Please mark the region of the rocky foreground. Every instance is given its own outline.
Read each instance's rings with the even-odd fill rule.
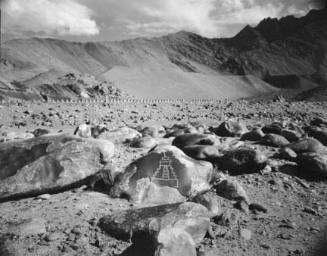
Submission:
[[[327,175],[327,103],[289,102],[281,99],[264,102],[248,101],[209,103],[197,103],[185,102],[166,104],[145,104],[117,103],[113,104],[25,103],[0,106],[0,255],[223,255],[326,255],[327,203],[326,199]]]

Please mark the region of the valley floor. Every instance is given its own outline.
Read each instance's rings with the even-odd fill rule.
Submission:
[[[221,209],[231,211],[232,221],[225,227],[212,222],[214,238],[206,237],[200,245],[206,256],[223,255],[325,255],[320,249],[327,244],[327,183],[308,181],[293,175],[291,170],[283,168],[285,161],[280,159],[271,159],[275,167],[270,171],[239,176],[235,177],[243,187],[252,201],[263,205],[268,209],[267,213],[244,212],[234,208],[231,201],[219,198]],[[225,119],[240,119],[250,126],[263,125],[276,121],[280,122],[285,121],[302,125],[317,117],[327,120],[327,102],[286,102],[282,101],[252,102],[243,100],[224,104],[209,103],[139,104],[129,103],[103,104],[93,105],[89,104],[47,103],[24,103],[13,105],[0,105],[0,134],[13,132],[18,133],[32,131],[38,128],[47,129],[52,132],[73,132],[77,126],[88,121],[95,124],[104,124],[110,128],[128,126],[133,127],[157,124],[168,126],[178,123],[198,123],[216,127]],[[44,220],[46,229],[41,235],[22,237],[10,237],[0,241],[0,249],[6,247],[7,255],[118,255],[131,245],[110,237],[97,226],[98,219],[115,211],[131,208],[131,204],[125,199],[113,199],[106,195],[82,187],[69,191],[52,195],[46,199],[31,198],[15,201],[0,203],[0,234],[4,233],[8,225],[19,222],[27,218],[36,218],[34,229],[42,228],[37,218]],[[117,169],[123,169],[135,159],[146,154],[147,150],[134,148],[122,144],[117,146],[114,161]],[[253,145],[271,157],[277,149],[259,145]],[[240,233],[241,228],[251,231],[251,237],[246,239]],[[9,238],[11,244],[6,244]],[[128,253],[122,255],[137,255]]]

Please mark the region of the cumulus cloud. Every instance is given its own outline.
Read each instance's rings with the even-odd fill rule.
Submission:
[[[156,6],[145,6],[140,9],[144,12],[144,14],[155,19],[157,21],[147,24],[149,29],[155,29],[178,30],[184,29],[187,30],[192,30],[201,34],[211,35],[215,34],[216,28],[215,24],[215,20],[211,17],[212,13],[216,8],[216,0],[203,0],[199,1],[195,0],[158,0]]]
[[[7,0],[6,12],[9,17],[6,26],[15,31],[24,31],[25,34],[29,33],[62,35],[66,38],[72,39],[71,35],[93,35],[100,33],[92,38],[96,40],[116,40],[146,36],[153,37],[184,30],[197,33],[209,37],[220,37],[233,36],[246,25],[255,25],[265,18],[270,17],[280,17],[291,14],[298,16],[305,15],[310,8],[318,7],[317,3],[326,0],[197,0]],[[86,37],[78,37],[84,39]]]
[[[138,0],[136,5],[130,4],[126,5],[127,13],[141,13],[144,15],[139,19],[127,19],[126,29],[129,30],[131,35],[153,35],[174,32],[181,30],[191,31],[208,37],[231,36],[241,29],[244,25],[255,25],[263,19],[269,17],[279,17],[291,14],[299,16],[305,14],[307,10],[303,5],[292,4],[296,1],[282,1],[278,0],[274,1],[264,0],[158,0],[154,1],[150,0]],[[119,1],[124,7],[124,0]],[[308,0],[296,0],[304,2]]]
[[[7,32],[24,33],[28,32],[42,35],[95,35],[99,33],[99,30],[95,20],[92,19],[93,12],[87,7],[74,0],[8,0],[3,3],[3,7],[5,15],[5,28]]]

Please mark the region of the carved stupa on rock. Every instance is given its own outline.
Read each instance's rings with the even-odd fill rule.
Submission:
[[[179,187],[179,182],[173,168],[171,163],[171,159],[164,153],[159,163],[159,166],[153,176],[152,179],[153,182],[160,186],[167,186],[177,188]]]

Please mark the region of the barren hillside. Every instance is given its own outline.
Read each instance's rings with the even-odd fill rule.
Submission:
[[[248,97],[277,90],[263,81],[266,81],[278,87],[288,86],[289,76],[296,77],[291,81],[299,81],[292,84],[293,89],[310,89],[318,84],[309,77],[313,74],[326,74],[326,63],[327,19],[326,10],[312,10],[308,15],[302,18],[286,17],[280,20],[274,19],[265,19],[255,28],[248,26],[233,38],[223,39],[208,39],[192,33],[182,32],[158,38],[129,40],[118,42],[95,42],[83,43],[71,42],[53,39],[43,39],[37,38],[12,40],[5,43],[3,51],[5,61],[2,61],[0,75],[2,83],[9,83],[16,80],[23,84],[27,81],[39,80],[40,74],[47,73],[54,71],[65,74],[70,73],[86,73],[94,76],[98,79],[114,83],[119,88],[134,96],[149,98],[233,98]],[[48,84],[52,83],[54,79],[49,79]]]

